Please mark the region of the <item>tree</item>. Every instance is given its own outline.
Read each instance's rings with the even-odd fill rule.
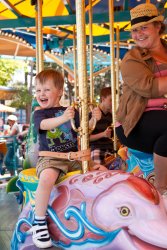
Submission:
[[[16,82],[18,83],[14,84],[14,88],[16,89],[16,94],[15,94],[11,103],[11,106],[15,107],[19,109],[26,109],[27,105],[31,104],[32,100],[32,95],[27,88],[28,87],[21,82]]]
[[[24,78],[22,82],[18,82],[18,81],[14,83],[11,82],[10,85],[11,86],[15,88],[16,92],[11,103],[11,106],[15,107],[18,109],[25,109],[26,113],[26,123],[28,123],[30,122],[31,104],[33,98],[32,93],[32,84],[33,74],[34,62],[32,61],[22,61],[22,65],[20,65],[21,70],[24,74]],[[28,75],[30,75],[30,81],[28,84]],[[28,66],[30,66],[30,72],[28,72]]]
[[[3,86],[7,86],[10,81],[12,81],[12,78],[16,70],[18,69],[21,62],[14,60],[4,59],[0,58],[0,85]]]
[[[28,61],[22,60],[13,59],[5,58],[7,59],[1,58],[0,59],[0,85],[2,86],[6,86],[14,88],[16,90],[16,94],[12,97],[11,103],[10,105],[18,109],[24,109],[26,110],[26,114],[31,112],[29,111],[28,113],[28,109],[31,109],[32,93],[31,94],[28,88],[27,77],[26,77],[28,73]],[[26,117],[27,118],[27,122],[28,122],[28,118]]]

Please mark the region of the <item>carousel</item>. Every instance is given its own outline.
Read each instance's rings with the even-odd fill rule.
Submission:
[[[89,136],[96,125],[95,120],[93,127],[89,128],[88,121],[88,115],[92,106],[96,105],[94,98],[94,77],[98,74],[110,70],[111,74],[112,106],[113,123],[111,125],[114,134],[111,140],[114,150],[110,168],[106,171],[90,171],[90,160],[82,160],[82,171],[70,172],[59,179],[52,190],[47,211],[47,222],[53,245],[53,249],[84,249],[91,250],[95,249],[112,250],[154,250],[167,249],[167,215],[165,205],[162,197],[154,187],[154,176],[153,155],[120,146],[115,132],[116,110],[118,106],[121,88],[119,71],[120,57],[120,46],[131,37],[128,30],[129,23],[128,9],[128,1],[115,4],[113,0],[104,1],[96,0],[85,1],[81,0],[73,1],[52,1],[57,8],[57,12],[63,16],[52,16],[48,17],[47,8],[48,1],[31,1],[30,11],[35,6],[35,22],[27,17],[26,7],[25,12],[22,16],[24,22],[21,26],[27,26],[32,35],[35,29],[35,50],[32,44],[28,43],[26,49],[36,54],[36,63],[37,73],[44,69],[43,59],[46,55],[63,67],[63,72],[67,72],[72,78],[75,98],[72,105],[79,110],[80,118],[80,127],[75,127],[75,121],[71,119],[71,126],[78,134],[79,142],[81,150],[89,150]],[[14,230],[10,246],[10,250],[36,250],[32,240],[31,228],[34,218],[35,194],[38,183],[35,167],[38,155],[38,139],[34,130],[33,118],[34,110],[38,104],[35,99],[32,104],[32,114],[28,140],[27,155],[28,167],[19,173],[16,184],[19,191],[18,199],[22,208]],[[102,60],[106,61],[106,65],[98,64],[97,53],[102,46],[110,48],[108,53],[104,53]],[[2,1],[12,8],[15,14],[20,14],[19,4],[14,1]],[[125,169],[114,169],[114,165],[119,156],[125,163]],[[157,1],[152,1],[166,12],[167,5],[165,1],[158,5]],[[70,53],[65,53],[64,46],[68,46],[73,60],[66,60]],[[59,40],[58,47],[54,47],[58,32],[63,36]],[[0,25],[9,25],[11,20],[0,20]],[[25,34],[25,28],[16,29],[14,33]],[[129,40],[124,48],[129,49],[132,45],[133,41]],[[52,40],[47,40],[49,49],[48,51],[45,37],[47,32]],[[103,30],[103,35],[95,36],[98,28]],[[52,22],[60,22],[58,29],[53,28]],[[104,15],[100,14],[98,7],[105,8]],[[18,55],[20,50],[24,44],[19,44],[17,51]],[[93,14],[94,7],[98,9],[99,14]],[[132,1],[131,7],[137,5],[138,1]],[[6,32],[12,33],[6,29],[0,36],[5,36]],[[19,23],[18,16],[15,21],[15,26]],[[24,6],[28,1],[21,1]],[[15,39],[12,34],[8,39]],[[74,9],[76,20],[74,19]]]

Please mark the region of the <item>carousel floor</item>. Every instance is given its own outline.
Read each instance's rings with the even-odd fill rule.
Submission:
[[[0,184],[0,250],[10,250],[10,241],[12,237],[13,231],[19,215],[20,213],[20,208],[18,204],[17,203],[15,195],[11,193],[7,194],[6,192],[6,188],[5,183],[1,183],[3,184]],[[57,250],[61,248],[51,247],[53,248],[49,248],[49,250]]]
[[[10,250],[10,242],[15,224],[19,215],[20,211],[20,210],[18,205],[14,194],[7,194],[6,192],[5,185],[1,184],[0,191],[0,249],[3,250]]]

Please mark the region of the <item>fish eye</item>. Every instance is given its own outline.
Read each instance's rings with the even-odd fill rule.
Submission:
[[[127,217],[130,213],[130,209],[128,207],[124,206],[120,208],[120,214],[125,217]]]

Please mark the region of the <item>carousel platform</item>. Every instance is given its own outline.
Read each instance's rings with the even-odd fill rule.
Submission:
[[[0,249],[3,250],[10,250],[10,241],[12,237],[13,231],[19,215],[20,213],[20,209],[18,204],[17,203],[16,198],[14,194],[7,194],[6,191],[6,183],[4,182],[3,181],[0,185]]]

